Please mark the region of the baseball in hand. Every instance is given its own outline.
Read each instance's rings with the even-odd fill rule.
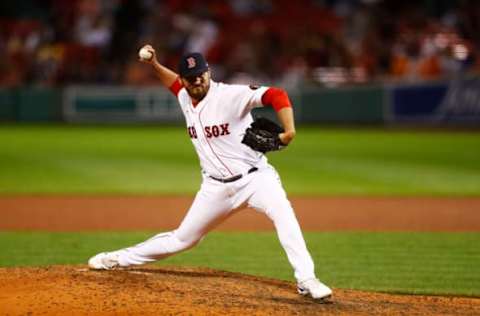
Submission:
[[[152,52],[150,51],[146,48],[141,48],[139,52],[139,55],[140,59],[145,60],[150,60],[153,56]]]

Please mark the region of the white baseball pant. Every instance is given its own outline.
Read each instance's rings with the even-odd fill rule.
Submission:
[[[212,229],[227,218],[238,208],[247,205],[267,215],[274,224],[280,242],[287,255],[288,259],[294,270],[295,278],[300,281],[315,277],[313,261],[308,251],[299,225],[291,205],[282,186],[278,174],[272,166],[269,165],[230,183],[223,183],[205,176],[200,189],[195,198],[185,218],[177,229],[169,232],[159,234],[137,245],[117,251],[120,266],[138,265],[158,260],[193,247]]]

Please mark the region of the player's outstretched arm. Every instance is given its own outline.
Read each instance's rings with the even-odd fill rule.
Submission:
[[[151,45],[144,45],[140,51],[145,50],[151,54],[149,57],[147,53],[147,55],[143,57],[141,52],[139,55],[139,61],[150,64],[154,67],[156,73],[158,78],[159,78],[162,85],[167,88],[171,87],[178,77],[178,74],[168,68],[164,66],[158,62],[155,50]]]
[[[278,118],[283,127],[285,131],[284,132],[279,134],[280,141],[286,145],[287,145],[292,141],[296,134],[295,128],[293,111],[292,107],[285,107],[280,109],[277,113]]]

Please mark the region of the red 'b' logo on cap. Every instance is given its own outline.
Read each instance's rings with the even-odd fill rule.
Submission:
[[[194,68],[196,66],[196,62],[194,58],[193,57],[189,57],[188,59],[187,57],[187,64],[189,65],[187,65],[189,69]]]

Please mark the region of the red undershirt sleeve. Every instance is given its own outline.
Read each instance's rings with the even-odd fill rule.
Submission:
[[[172,84],[169,88],[170,91],[176,96],[178,96],[179,91],[183,88],[183,86],[179,78],[177,78]]]
[[[268,105],[273,107],[273,109],[277,112],[281,109],[286,107],[290,107],[292,106],[287,94],[283,89],[272,87],[271,87],[263,94],[262,99],[262,103],[265,107],[266,106]]]

